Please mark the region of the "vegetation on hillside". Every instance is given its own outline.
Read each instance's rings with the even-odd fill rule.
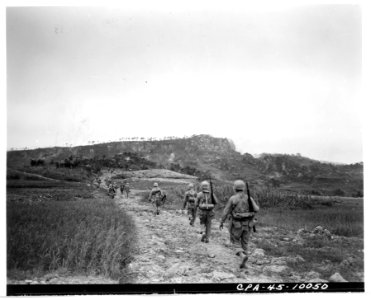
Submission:
[[[205,134],[188,138],[176,138],[172,137],[167,140],[148,140],[140,139],[74,147],[37,149],[25,151],[8,151],[8,165],[13,168],[23,168],[27,166],[38,167],[46,165],[51,165],[57,168],[80,168],[97,175],[102,168],[119,168],[125,170],[135,170],[157,168],[163,168],[203,178],[212,178],[220,180],[233,180],[237,178],[242,178],[257,185],[274,187],[284,191],[300,192],[306,194],[363,197],[363,163],[348,165],[326,163],[303,157],[299,154],[292,155],[282,154],[264,154],[259,157],[254,157],[248,153],[242,154],[236,151],[233,142],[227,139],[211,137]]]

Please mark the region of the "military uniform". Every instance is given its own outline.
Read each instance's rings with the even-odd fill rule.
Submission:
[[[126,193],[126,197],[129,198],[130,188],[129,183],[126,183],[124,187],[125,193]]]
[[[193,226],[196,218],[196,210],[197,212],[196,203],[197,193],[192,189],[187,191],[185,194],[184,198],[184,202],[183,209],[187,208],[190,221],[190,225]]]
[[[158,215],[160,211],[159,209],[162,205],[164,201],[165,195],[161,190],[155,182],[154,186],[150,192],[149,196],[149,200],[155,208],[155,213]]]
[[[219,203],[218,202],[214,194],[213,196],[213,200],[210,193],[210,191],[205,188],[202,188],[202,191],[197,194],[196,203],[196,210],[198,207],[199,211],[199,216],[201,225],[205,225],[205,233],[202,237],[201,241],[204,242],[208,243],[211,231],[211,222],[215,215],[214,210],[215,206]]]
[[[240,267],[244,267],[247,260],[248,251],[248,243],[251,231],[255,223],[254,217],[259,207],[254,199],[250,198],[254,204],[252,208],[249,205],[248,200],[248,196],[243,192],[243,188],[236,189],[236,194],[231,197],[228,201],[223,212],[220,227],[223,228],[223,224],[226,219],[230,216],[231,218],[229,226],[230,240],[233,245],[237,247],[237,251],[236,254],[244,256],[243,262]]]
[[[108,194],[112,197],[110,198],[114,198],[116,192],[115,188],[113,184],[110,184],[108,190]]]

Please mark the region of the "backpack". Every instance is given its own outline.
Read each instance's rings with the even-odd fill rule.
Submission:
[[[248,220],[253,218],[255,215],[255,211],[254,213],[253,208],[251,200],[250,195],[248,195],[248,200],[247,198],[248,204],[248,211],[240,212],[236,212],[232,211],[232,215],[233,219],[240,221]]]

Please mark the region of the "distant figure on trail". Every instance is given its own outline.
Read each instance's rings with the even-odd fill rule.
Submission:
[[[124,190],[126,194],[126,198],[129,198],[130,190],[130,186],[128,182],[126,182],[124,186]]]
[[[105,182],[105,184],[109,189],[109,187],[112,183],[109,179],[105,179],[104,184]]]
[[[197,212],[196,206],[196,202],[197,194],[194,189],[194,187],[192,183],[191,182],[188,186],[188,190],[185,193],[184,200],[183,211],[187,207],[189,219],[190,221],[190,225],[193,226],[196,218],[196,210]]]
[[[99,177],[95,178],[95,180],[93,182],[94,186],[97,188],[101,187],[100,186],[101,181]]]
[[[211,193],[210,188],[210,183],[204,180],[201,184],[201,192],[197,193],[196,204],[196,210],[198,207],[199,211],[200,224],[205,226],[205,232],[202,236],[201,241],[209,244],[209,240],[211,231],[211,222],[215,215],[214,210],[215,207],[218,203],[217,199],[214,193]]]
[[[239,268],[247,268],[246,264],[248,259],[248,243],[252,228],[254,227],[256,221],[255,217],[255,213],[259,211],[259,207],[256,201],[251,197],[248,189],[248,185],[241,180],[236,180],[234,183],[234,187],[235,195],[231,196],[226,205],[221,219],[220,230],[222,230],[224,222],[229,215],[232,217],[229,227],[230,238],[231,244],[237,247],[236,255],[242,256],[242,262]],[[247,194],[244,193],[246,189]]]
[[[116,193],[115,186],[111,183],[108,188],[108,192],[109,196],[113,199],[114,198]]]
[[[124,185],[123,182],[120,186],[120,191],[122,195],[124,191]]]
[[[155,209],[155,214],[159,215],[160,213],[160,208],[164,203],[166,199],[166,195],[159,187],[157,183],[154,183],[153,186],[152,190],[150,192],[148,200],[151,202]]]

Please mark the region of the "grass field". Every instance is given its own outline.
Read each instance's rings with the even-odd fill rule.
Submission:
[[[352,236],[363,237],[363,228],[364,224],[363,219],[363,206],[362,200],[355,199],[353,205],[338,203],[330,207],[317,205],[312,209],[299,209],[293,210],[282,208],[273,208],[263,209],[259,214],[260,223],[267,226],[278,226],[286,229],[297,230],[302,228],[306,230],[312,230],[317,226],[321,226],[327,229],[332,233],[336,235],[352,237]]]
[[[79,182],[89,180],[89,174],[86,170],[79,168],[75,169],[63,168],[56,168],[53,166],[49,165],[47,166],[32,166],[34,167],[28,166],[22,168],[22,171],[13,169],[7,169],[7,180],[11,179],[15,179],[32,180],[38,179],[37,176],[43,176],[50,179],[66,181],[71,182]]]
[[[71,274],[91,274],[108,276],[115,279],[125,276],[125,266],[130,262],[135,244],[135,227],[131,219],[121,210],[117,209],[113,201],[108,198],[104,192],[92,189],[83,184],[70,186],[45,187],[42,180],[37,187],[37,182],[33,181],[21,188],[8,188],[7,193],[7,264],[8,274],[14,276],[41,275],[51,271],[66,270]]]

